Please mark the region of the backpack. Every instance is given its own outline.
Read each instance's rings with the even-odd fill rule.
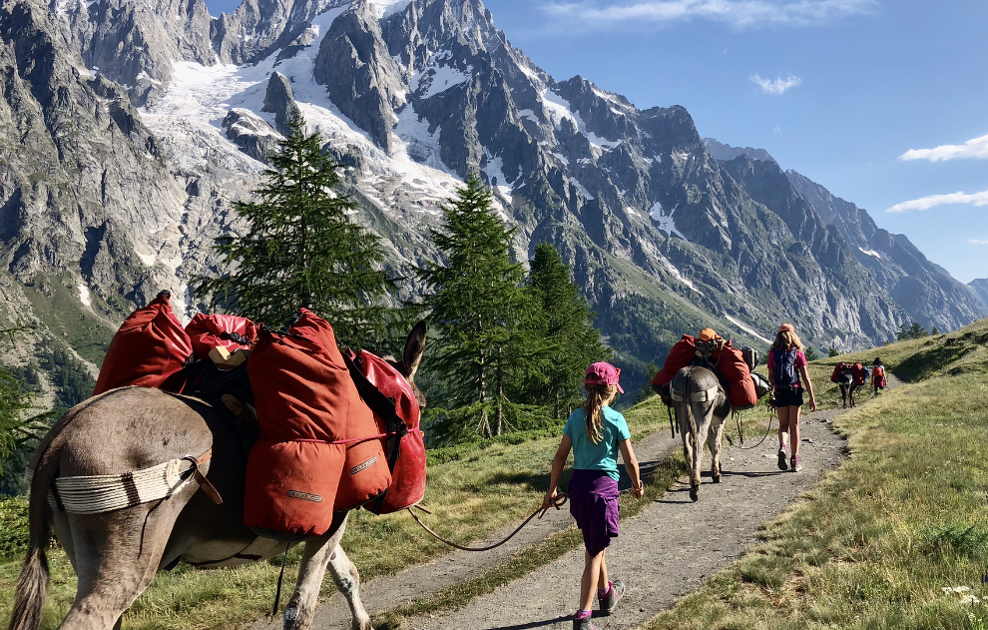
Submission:
[[[795,365],[798,350],[794,349],[787,351],[773,351],[774,355],[774,362],[773,385],[776,387],[788,388],[796,386],[799,382],[799,380]]]
[[[870,373],[869,369],[865,366],[863,366],[862,369],[862,375],[866,382],[869,377]]]
[[[887,386],[887,381],[884,366],[876,366],[874,369],[874,382],[875,386],[883,388]]]

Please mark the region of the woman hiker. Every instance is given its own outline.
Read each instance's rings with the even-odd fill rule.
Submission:
[[[560,477],[571,449],[574,453],[574,471],[569,486],[570,510],[582,532],[586,549],[579,607],[573,618],[573,630],[597,630],[591,621],[592,598],[597,595],[602,615],[609,615],[625,591],[625,585],[619,580],[609,581],[604,552],[613,537],[618,537],[619,505],[617,454],[620,450],[632,482],[632,491],[635,498],[641,498],[643,490],[639,467],[631,445],[629,428],[623,415],[608,406],[622,389],[619,384],[620,370],[605,362],[597,362],[587,369],[585,379],[587,399],[583,408],[575,410],[569,417],[558,450],[552,462],[550,485],[544,499],[543,508],[553,507]]]
[[[872,385],[874,389],[874,394],[876,397],[880,390],[884,391],[887,385],[887,379],[884,366],[880,358],[876,357],[873,363],[872,378]]]
[[[800,436],[799,424],[800,410],[804,403],[802,386],[804,382],[809,395],[809,403],[811,411],[816,411],[816,405],[812,384],[806,369],[807,361],[803,352],[803,347],[791,324],[783,324],[779,329],[767,359],[767,367],[775,389],[775,405],[778,411],[779,421],[779,438],[778,467],[784,471],[790,469],[798,473],[801,469],[799,458]],[[788,434],[791,453],[791,457],[787,466],[786,439]]]

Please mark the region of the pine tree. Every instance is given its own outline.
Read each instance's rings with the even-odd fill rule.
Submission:
[[[537,245],[534,258],[531,263],[527,289],[536,304],[538,316],[538,336],[545,340],[548,359],[545,371],[540,370],[541,379],[529,380],[527,394],[528,401],[550,406],[555,419],[567,414],[580,399],[586,367],[594,362],[610,358],[611,352],[601,341],[600,333],[593,325],[594,316],[578,287],[570,278],[570,270],[554,247],[546,241]]]
[[[338,191],[341,182],[335,163],[322,152],[319,133],[307,134],[303,118],[297,113],[288,123],[293,132],[280,143],[278,153],[270,157],[272,168],[264,172],[262,185],[254,191],[254,200],[234,203],[234,211],[247,222],[246,234],[217,237],[215,247],[228,271],[217,278],[200,278],[196,290],[209,298],[212,307],[219,307],[277,327],[285,326],[303,306],[331,321],[340,344],[364,345],[384,333],[386,309],[381,303],[394,284],[380,267],[385,257],[378,237],[352,222],[348,215],[356,208],[352,199]]]
[[[811,346],[807,346],[804,353],[805,358],[809,361],[813,361],[819,358],[817,353],[815,349]]]
[[[522,265],[512,260],[511,252],[514,229],[508,228],[492,207],[492,193],[472,174],[455,200],[443,207],[444,219],[441,228],[429,230],[445,264],[429,263],[418,272],[430,293],[425,296],[425,304],[431,311],[430,320],[438,338],[434,345],[435,357],[432,361],[432,371],[443,375],[446,403],[446,419],[441,431],[447,440],[459,438],[473,428],[486,437],[499,435],[506,430],[506,415],[517,367],[527,365],[539,349],[527,343],[533,311],[530,300],[520,286],[523,276]]]

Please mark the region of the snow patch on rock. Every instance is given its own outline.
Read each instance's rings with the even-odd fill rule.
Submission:
[[[660,202],[655,202],[650,211],[650,217],[655,223],[655,227],[662,231],[666,232],[667,236],[674,234],[685,241],[690,242],[676,227],[673,216],[678,208],[678,204],[670,211],[667,214]]]
[[[89,287],[84,283],[80,283],[78,286],[79,296],[78,296],[81,303],[88,308],[92,308],[91,296]]]
[[[746,332],[759,340],[769,344],[773,344],[773,341],[759,333],[739,320],[729,315],[724,315],[725,320],[726,319],[743,331]]]
[[[882,259],[882,255],[878,252],[873,250],[869,250],[859,247],[859,251],[867,255],[878,259]]]

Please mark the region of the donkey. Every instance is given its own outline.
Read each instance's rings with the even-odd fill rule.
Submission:
[[[848,402],[851,408],[855,407],[854,393],[862,386],[854,377],[853,366],[849,365],[844,365],[840,371],[837,381],[842,397],[843,409],[848,408]]]
[[[721,481],[721,464],[720,459],[725,419],[731,414],[732,406],[716,374],[710,369],[700,366],[688,366],[678,371],[671,383],[671,396],[683,442],[685,457],[691,484],[690,497],[694,502],[698,500],[703,443],[707,443],[712,455],[712,477],[714,484]]]
[[[256,425],[247,423],[236,428],[215,409],[200,400],[146,388],[130,387],[110,391],[74,407],[52,428],[32,458],[33,477],[29,507],[29,548],[17,585],[10,630],[38,630],[49,576],[45,551],[52,527],[79,578],[76,600],[60,626],[63,630],[108,630],[120,628],[121,616],[153,580],[156,572],[183,561],[196,566],[230,566],[273,557],[294,543],[259,537],[242,523],[247,457],[257,433]],[[199,469],[224,500],[218,505],[207,496],[207,484],[189,484],[169,498],[114,511],[87,515],[65,512],[48,506],[49,489],[57,477],[114,475],[142,469],[191,454],[198,456],[212,449],[212,458]],[[351,607],[353,630],[372,630],[371,621],[359,597],[359,574],[339,544],[346,528],[347,512],[337,513],[327,534],[305,538],[305,548],[294,593],[284,611],[285,630],[306,630],[310,625],[326,568]],[[426,403],[413,381],[425,350],[426,326],[421,320],[407,337],[402,359],[391,363],[412,385],[422,408]]]

